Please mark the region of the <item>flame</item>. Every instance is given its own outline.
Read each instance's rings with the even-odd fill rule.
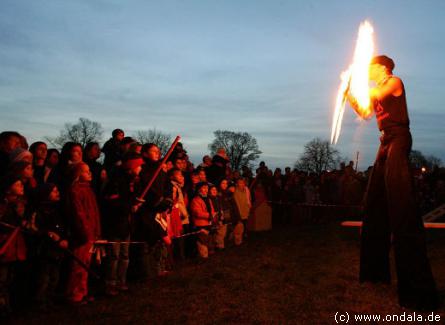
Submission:
[[[360,24],[352,65],[346,70],[342,72],[340,77],[341,81],[337,95],[331,131],[331,144],[337,143],[340,134],[342,121],[345,109],[346,96],[348,91],[355,97],[359,105],[360,115],[368,117],[371,112],[369,92],[369,65],[374,54],[373,27],[367,20]]]

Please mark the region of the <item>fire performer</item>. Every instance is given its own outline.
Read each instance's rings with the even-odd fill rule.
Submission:
[[[349,92],[348,100],[355,111],[363,118],[369,118],[373,110],[375,112],[378,126],[381,133],[380,140],[380,145],[369,181],[365,198],[365,214],[363,222],[361,241],[360,272],[360,282],[390,282],[390,272],[389,253],[392,235],[394,245],[396,268],[398,283],[399,304],[404,307],[420,309],[434,309],[438,307],[437,293],[427,254],[422,220],[416,211],[409,161],[409,155],[412,143],[404,86],[402,80],[392,74],[395,65],[392,59],[383,55],[372,58],[370,66],[369,75],[370,80],[375,82],[375,87],[370,90],[370,94],[372,110],[361,108],[354,97]]]

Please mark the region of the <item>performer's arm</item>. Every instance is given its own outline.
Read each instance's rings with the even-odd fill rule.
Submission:
[[[372,115],[373,110],[372,109],[372,104],[371,104],[371,108],[367,109],[363,109],[358,103],[358,102],[354,96],[349,92],[347,94],[347,99],[350,105],[358,115],[364,119],[369,119]],[[371,103],[372,103],[372,97],[371,99]]]
[[[402,82],[399,78],[395,77],[391,77],[388,81],[381,86],[370,89],[370,95],[371,101],[378,100],[380,101],[384,99],[388,96],[391,95],[396,96],[396,97],[401,95],[403,91],[403,86]]]

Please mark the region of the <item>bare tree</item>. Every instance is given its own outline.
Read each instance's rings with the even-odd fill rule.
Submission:
[[[136,133],[133,137],[139,142],[143,144],[148,143],[153,143],[157,145],[160,149],[163,155],[167,152],[170,147],[172,140],[172,136],[169,134],[164,133],[155,129],[151,129],[144,131],[140,130],[136,132]]]
[[[260,157],[258,156],[262,153],[259,149],[256,139],[247,132],[235,132],[224,130],[218,130],[214,132],[215,138],[212,143],[207,146],[213,156],[220,148],[224,148],[230,160],[231,168],[238,171],[242,166],[249,166],[254,161]]]
[[[413,168],[420,168],[425,167],[431,170],[435,168],[443,166],[442,165],[442,160],[439,158],[433,155],[426,156],[419,150],[412,150],[410,153],[409,157],[410,163]]]
[[[338,165],[341,159],[339,151],[331,146],[328,140],[322,140],[319,138],[315,138],[309,142],[305,145],[303,154],[299,158],[295,165],[297,169],[308,172],[313,172],[319,174],[323,171],[330,169],[335,169]]]
[[[410,163],[413,168],[420,168],[426,166],[426,159],[420,150],[411,150],[409,157]]]
[[[443,163],[441,159],[433,155],[430,155],[426,157],[427,163],[428,168],[433,169],[442,167],[442,165]]]
[[[76,124],[67,123],[64,125],[64,129],[61,130],[59,136],[55,137],[45,137],[46,140],[51,144],[59,148],[61,148],[65,143],[70,141],[80,143],[83,147],[89,142],[98,142],[102,139],[103,129],[100,123],[90,120],[86,118],[80,118]]]

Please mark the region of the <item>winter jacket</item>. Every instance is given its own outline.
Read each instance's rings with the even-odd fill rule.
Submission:
[[[110,239],[123,239],[127,238],[131,231],[131,209],[135,201],[137,189],[137,179],[124,171],[123,169],[119,168],[116,172],[111,175],[109,181],[105,186],[103,191],[104,197],[104,203],[102,219],[102,227],[105,238]]]
[[[45,202],[38,207],[36,212],[35,223],[38,230],[36,236],[38,237],[36,243],[38,245],[37,250],[37,254],[42,258],[46,258],[54,260],[60,259],[63,255],[63,251],[59,248],[57,243],[52,240],[48,235],[49,232],[53,232],[59,235],[61,240],[66,240],[68,236],[66,226],[66,221],[62,215],[59,203]]]
[[[224,214],[224,223],[230,223],[234,224],[238,223],[241,219],[237,204],[236,204],[233,193],[230,193],[232,192],[226,190],[220,193],[222,210],[223,210]]]
[[[89,242],[92,242],[99,238],[101,234],[100,215],[96,197],[89,183],[83,183],[77,182],[68,189],[67,198],[67,214],[69,217],[69,221],[71,233],[71,244],[75,247],[79,247]]]
[[[197,195],[199,196],[195,196],[191,202],[190,206],[191,214],[193,219],[194,225],[198,227],[202,227],[209,226],[211,221],[214,214],[215,213],[211,202],[208,203],[210,203],[211,211],[209,211],[206,204],[204,200],[201,196]]]

